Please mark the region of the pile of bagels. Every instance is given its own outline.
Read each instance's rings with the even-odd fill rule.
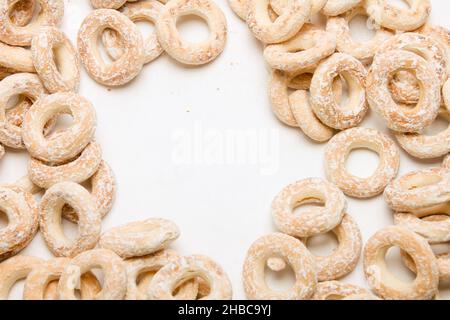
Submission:
[[[95,138],[97,120],[94,105],[78,93],[81,64],[96,82],[110,87],[124,85],[137,76],[145,63],[152,61],[165,50],[176,59],[186,64],[204,64],[214,59],[224,48],[226,36],[226,23],[222,13],[215,4],[207,0],[193,1],[172,1],[166,5],[156,1],[141,1],[127,4],[123,1],[92,1],[93,11],[84,20],[79,30],[77,49],[58,27],[64,15],[64,0],[0,0],[0,157],[10,150],[26,151],[30,157],[27,174],[17,182],[0,186],[0,209],[7,217],[7,225],[0,229],[0,299],[7,299],[13,286],[20,280],[24,280],[23,298],[35,300],[63,300],[80,299],[93,300],[198,299],[232,299],[231,283],[220,266],[208,257],[201,255],[182,256],[168,246],[179,237],[180,231],[172,221],[156,218],[125,224],[102,233],[102,219],[111,211],[116,193],[116,183],[113,171],[102,156],[102,148]],[[206,44],[191,47],[182,41],[174,41],[177,17],[192,12],[218,17],[217,34]],[[39,230],[54,259],[47,260],[20,253],[35,237]],[[159,33],[144,40],[139,30],[133,22],[142,20],[158,23]],[[100,35],[112,62],[108,64],[100,55],[96,40]],[[63,218],[76,224],[78,233],[73,237],[66,235]],[[57,121],[61,115],[69,115],[73,122],[65,126]]]
[[[319,143],[326,143],[324,161],[327,180],[316,178],[303,179],[287,186],[273,199],[272,216],[278,232],[261,237],[249,249],[244,263],[243,278],[245,293],[249,299],[315,299],[320,300],[439,299],[439,283],[450,281],[450,252],[435,254],[431,245],[450,243],[450,126],[435,135],[425,132],[440,117],[450,122],[450,30],[427,23],[432,8],[429,0],[408,0],[406,9],[384,0],[229,0],[229,4],[236,14],[243,19],[254,36],[263,43],[264,57],[270,69],[268,94],[274,115],[285,125],[300,129],[309,139]],[[382,194],[394,214],[394,225],[378,231],[363,245],[360,229],[347,210],[346,196],[361,199],[371,198]],[[370,177],[363,178],[351,174],[346,167],[347,157],[354,149],[368,148],[379,155],[379,165]],[[392,136],[410,156],[423,160],[444,158],[443,166],[414,171],[397,179],[400,162],[400,151]],[[306,246],[309,237],[334,232],[339,244],[333,253],[326,257],[313,255]],[[416,276],[412,282],[406,282],[389,271],[385,258],[390,247],[399,247],[405,264]],[[274,271],[284,270],[289,264],[295,275],[295,283],[290,289],[282,291],[271,289],[264,280],[266,267]],[[367,16],[367,26],[376,33],[370,41],[353,40],[349,25],[354,17]],[[365,278],[371,290],[338,281],[355,269],[362,253]],[[371,128],[360,126],[370,109],[381,118],[393,135],[388,135]],[[311,22],[319,15],[326,18],[325,28]],[[308,203],[324,205],[295,211],[297,207]]]

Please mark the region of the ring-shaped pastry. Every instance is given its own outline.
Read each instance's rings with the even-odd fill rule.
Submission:
[[[283,11],[281,15],[277,17],[275,21],[272,20],[269,14],[269,0],[248,0],[246,22],[255,37],[264,43],[280,43],[288,40],[297,34],[310,17],[312,9],[312,0],[296,0],[290,1]]]
[[[38,16],[29,23],[23,26],[15,25],[10,19],[9,13],[16,3],[17,3],[21,0],[0,0],[0,31],[0,39],[1,41],[11,45],[22,46],[29,46],[31,43],[32,37],[38,33],[41,27],[46,26],[57,26],[61,21],[64,14],[64,0],[37,0],[40,8]]]
[[[31,156],[45,162],[55,164],[60,164],[71,160],[80,154],[92,140],[96,129],[96,115],[95,110],[90,102],[80,95],[73,93],[62,92],[42,97],[36,101],[26,114],[24,120],[22,127],[22,138],[25,145]],[[70,127],[47,138],[43,133],[43,129],[46,123],[55,116],[62,114],[70,114],[73,119],[73,123]]]
[[[422,57],[409,51],[401,50],[392,50],[390,51],[383,51],[376,55],[366,80],[367,98],[371,108],[383,117],[388,127],[394,131],[403,132],[418,132],[428,126],[434,121],[438,114],[441,99],[440,90],[439,79],[431,65]],[[417,105],[413,108],[409,108],[398,104],[394,101],[389,89],[390,80],[395,73],[401,70],[413,70],[420,86],[420,98]]]
[[[316,66],[322,60],[333,54],[336,48],[336,41],[331,34],[326,32],[311,24],[306,24],[296,36],[285,42],[278,44],[268,45],[264,50],[264,56],[271,68],[281,70],[290,73],[298,73]]]
[[[141,33],[134,23],[123,14],[113,9],[99,9],[94,11],[85,18],[78,33],[78,48],[80,58],[90,76],[99,83],[108,86],[120,86],[129,82],[139,74],[142,68],[144,60],[143,41]],[[104,30],[109,28],[117,32],[120,36],[125,52],[120,58],[110,64],[106,64],[100,54],[97,44],[97,40]]]
[[[297,237],[307,237],[327,232],[335,228],[342,221],[346,208],[346,200],[342,192],[333,184],[324,180],[316,178],[309,178],[291,184],[284,188],[275,198],[272,203],[272,215],[275,224],[281,232]],[[312,203],[324,203],[324,207],[310,208],[300,214],[294,214],[293,210],[301,204]]]
[[[257,300],[302,300],[309,299],[313,294],[316,288],[317,282],[317,277],[315,268],[314,259],[302,242],[295,238],[281,233],[273,233],[260,238],[252,244],[248,251],[244,262],[243,273],[244,289],[248,299]],[[286,261],[294,271],[296,280],[294,284],[290,289],[283,291],[272,290],[267,284],[265,280],[265,268],[267,260],[274,257],[279,257]]]
[[[51,166],[39,160],[32,158],[28,165],[28,175],[32,182],[43,189],[47,189],[57,183],[68,181],[79,183],[86,181],[96,173],[102,160],[102,151],[100,146],[97,142],[93,141],[83,150],[79,157],[72,161],[61,165]]]
[[[42,263],[38,267],[34,268],[28,275],[25,282],[23,294],[24,300],[45,300],[50,295],[57,294],[57,286],[49,289],[48,286],[52,281],[58,281],[65,268],[70,262],[70,258],[55,258]],[[97,279],[91,272],[82,275],[80,283],[80,294],[81,300],[90,300],[100,291],[101,287]],[[56,295],[56,300],[59,300]]]
[[[430,135],[415,133],[395,133],[396,138],[402,148],[412,156],[422,159],[427,159],[438,158],[448,154],[450,151],[450,110],[443,108],[441,108],[438,115],[449,122],[449,126],[444,130],[434,135]]]
[[[61,300],[77,300],[75,292],[82,275],[95,268],[99,268],[102,270],[104,277],[101,290],[92,298],[95,300],[120,300],[125,297],[127,285],[127,276],[125,263],[112,251],[104,249],[93,249],[95,250],[85,251],[74,257],[66,267],[61,275],[58,286],[58,292]]]
[[[327,177],[343,191],[347,195],[358,198],[369,198],[382,193],[385,188],[396,176],[398,172],[400,163],[400,154],[398,149],[394,142],[386,135],[374,129],[358,127],[343,131],[334,136],[328,143],[325,153],[325,170]],[[370,177],[364,178],[358,177],[348,172],[345,165],[347,158],[351,151],[360,148],[366,148],[376,152],[379,156],[379,164],[376,170]]]
[[[25,147],[22,139],[23,127],[22,118],[29,108],[29,105],[24,106],[24,110],[18,110],[20,119],[17,124],[12,121],[8,121],[8,101],[15,96],[21,96],[27,98],[33,103],[41,97],[46,95],[45,90],[39,78],[36,74],[24,73],[19,73],[8,76],[0,82],[0,142],[5,145],[17,149],[24,149]]]
[[[411,172],[391,182],[386,188],[384,193],[385,199],[389,206],[396,212],[400,212],[417,214],[421,214],[425,211],[433,210],[433,206],[439,206],[450,201],[450,171],[445,168],[431,168],[423,170]]]
[[[145,286],[138,285],[137,281],[140,276],[152,272],[157,273],[161,268],[170,263],[175,261],[181,257],[173,250],[168,249],[159,251],[151,255],[125,260],[127,273],[127,292],[125,298],[127,300],[148,300],[148,291],[150,283]],[[195,281],[189,281],[179,287],[176,295],[176,299],[181,300],[195,300],[198,293],[198,283]]]
[[[84,251],[94,248],[100,238],[101,228],[101,218],[94,201],[88,191],[78,184],[71,182],[63,182],[54,185],[45,192],[40,204],[40,229],[47,245],[54,255],[60,257],[72,257]],[[64,233],[61,221],[61,210],[65,204],[69,204],[78,213],[78,235],[73,239],[68,238]]]
[[[210,290],[209,294],[200,300],[228,300],[232,298],[232,292],[230,280],[221,267],[211,259],[205,256],[199,255],[191,255],[193,256],[181,257],[173,262],[167,264],[158,271],[154,276],[150,284],[148,292],[150,299],[155,300],[173,300],[178,298],[174,296],[174,290],[181,284],[198,277],[203,279],[209,284]]]
[[[148,255],[167,248],[171,243],[179,237],[180,231],[177,225],[170,220],[155,218],[151,218],[146,220],[134,222],[110,229],[100,236],[98,247],[111,250],[124,259],[128,258],[137,257]]]
[[[319,64],[315,72],[312,80],[310,89],[311,97],[310,101],[314,112],[319,119],[327,126],[340,130],[344,130],[358,125],[364,118],[368,110],[365,91],[365,80],[367,73],[365,68],[360,61],[347,54],[340,53],[336,53]],[[335,78],[340,75],[346,80],[349,90],[349,98],[347,102],[344,106],[340,105],[334,95],[333,89],[333,85]]]
[[[398,226],[391,226],[379,231],[367,241],[364,251],[364,270],[367,281],[376,294],[384,299],[401,300],[423,300],[432,299],[437,292],[439,281],[439,272],[437,260],[430,246],[425,239],[408,229]],[[402,281],[396,277],[388,270],[385,259],[385,255],[391,246],[396,246],[410,255],[417,267],[418,272],[414,281],[410,283]]]
[[[44,85],[50,93],[65,91],[71,91],[76,92],[78,88],[80,80],[80,62],[77,51],[72,44],[66,35],[60,31],[55,27],[43,27],[33,38],[31,45],[31,51],[34,65],[39,76],[43,81]]]
[[[168,54],[179,62],[190,65],[203,65],[215,59],[224,50],[227,36],[227,30],[226,19],[222,11],[215,3],[210,0],[199,0],[195,1],[185,0],[172,0],[165,5],[160,14],[156,24],[157,34],[161,45]],[[208,39],[199,43],[192,43],[182,39],[177,29],[176,23],[178,18],[187,15],[192,15],[199,16],[207,22],[210,30],[210,34]]]
[[[164,5],[157,1],[141,1],[139,2],[126,4],[119,10],[121,12],[134,22],[145,21],[155,24],[164,6]],[[109,56],[114,60],[118,59],[126,52],[123,48],[123,44],[117,32],[110,29],[104,31],[102,37],[103,44]],[[144,39],[144,64],[149,63],[161,55],[164,51],[160,44],[156,33],[152,33],[148,38]]]
[[[431,4],[429,0],[405,0],[409,5],[410,7],[406,9],[400,8],[394,5],[390,4],[388,0],[365,0],[364,5],[371,19],[373,20],[374,24],[390,29],[400,31],[412,31],[424,25],[427,21],[431,11]]]

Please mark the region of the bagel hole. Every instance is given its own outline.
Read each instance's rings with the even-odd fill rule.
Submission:
[[[265,265],[265,281],[268,287],[275,291],[284,291],[288,290],[294,286],[295,282],[295,274],[291,266],[287,263],[285,268],[281,271],[276,272],[267,267],[267,262]]]
[[[387,0],[388,4],[393,6],[399,9],[410,9],[411,7],[407,0]]]
[[[316,256],[326,257],[331,255],[337,248],[339,243],[336,235],[332,232],[322,234],[311,237],[306,240],[306,245],[310,252]]]
[[[321,199],[312,197],[310,198],[302,198],[296,199],[292,206],[292,213],[297,216],[299,216],[305,212],[312,210],[324,208],[325,206],[325,202]]]
[[[120,34],[116,31],[113,29],[109,28],[105,28],[102,33],[100,31],[97,41],[96,45],[98,58],[102,60],[101,61],[107,65],[115,62],[115,59],[109,55],[104,45],[104,43],[102,39],[104,31],[105,32],[110,32],[114,33],[117,37],[121,38]],[[119,43],[123,43],[120,40],[122,39],[118,39]]]
[[[156,34],[155,27],[154,23],[153,23],[150,21],[142,19],[143,20],[138,20],[134,21],[135,25],[137,26],[141,33],[143,37],[143,39],[148,39],[154,35]]]
[[[405,264],[402,260],[401,256],[401,252],[400,248],[396,247],[392,247],[387,250],[385,257],[386,266],[390,274],[403,284],[407,284],[411,283],[415,280],[416,276]]]
[[[368,18],[366,15],[362,14],[358,14],[349,21],[349,26],[351,38],[358,42],[365,42],[369,41],[375,36],[376,32],[373,28],[370,29],[366,26],[368,26]]]
[[[337,79],[340,79],[342,87],[341,95],[337,95],[334,89],[334,98],[335,102],[339,105],[342,110],[349,112],[354,111],[358,111],[361,107],[361,103],[365,98],[365,89],[353,78],[351,74],[346,71],[342,71],[334,80],[335,83]]]
[[[401,182],[401,187],[404,189],[408,190],[412,190],[422,188],[431,185],[439,183],[442,179],[439,175],[428,175],[426,176],[418,174],[413,176],[409,179],[406,181]]]
[[[4,211],[0,211],[0,229],[5,228],[9,225],[9,220],[8,216]]]
[[[34,9],[28,22],[29,23],[23,23],[27,20],[21,20],[15,21],[13,17],[15,14],[19,14],[19,10],[21,12],[20,15],[25,17],[28,13],[30,7],[26,5],[32,1],[29,0],[21,0],[17,2],[10,8],[9,13],[9,19],[11,23],[17,26],[25,26],[29,24],[34,20],[35,20],[41,10],[40,9],[41,7],[39,1],[34,1]]]
[[[445,254],[450,253],[450,242],[446,242],[448,243],[430,244],[430,245],[433,252],[437,255],[441,255]]]
[[[62,219],[61,222],[61,224],[64,236],[70,241],[70,242],[75,240],[77,238],[78,234],[78,225],[66,219]]]
[[[186,41],[193,43],[199,43],[207,40],[209,36],[210,31],[209,30],[209,26],[203,18],[196,15],[185,15],[179,17],[176,24],[180,37]]]
[[[76,66],[70,57],[72,56],[72,54],[68,47],[64,44],[62,44],[52,47],[53,59],[56,67],[63,80],[67,81],[68,80],[72,79],[76,72]]]
[[[351,150],[347,157],[346,168],[347,172],[355,176],[362,178],[367,178],[371,177],[378,167],[379,163],[379,157],[378,153],[370,149],[366,148],[358,148]]]
[[[397,103],[400,108],[408,110],[409,109],[414,109],[417,105],[417,103],[410,101],[404,101],[405,98],[411,100],[411,94],[407,92],[420,88],[420,84],[417,78],[416,74],[414,70],[403,69],[399,69],[390,78],[388,86],[389,86],[392,99]],[[398,96],[393,94],[393,89],[397,89],[399,91]],[[399,93],[401,92],[406,92],[403,94]],[[404,95],[403,99],[400,98]]]
[[[98,282],[103,289],[104,283],[104,273],[101,267],[94,266],[96,267],[91,268],[88,272],[92,273],[92,274],[98,281]],[[80,284],[81,283],[78,283],[77,290],[81,297]],[[82,276],[86,275],[87,273],[86,271]]]
[[[157,271],[153,270],[151,271],[144,271],[140,272],[136,278],[136,286],[138,290],[139,291],[143,294],[147,295],[147,294],[151,280]]]
[[[438,135],[438,134],[443,132],[449,128],[449,121],[443,117],[442,116],[438,116],[434,122],[429,126],[424,129],[422,133],[424,135],[431,136]]]
[[[55,137],[56,135],[60,134],[72,126],[74,122],[73,119],[72,115],[68,114],[60,114],[56,116],[56,120],[52,128],[48,131],[47,136],[49,138]]]
[[[330,294],[330,295],[325,296],[326,300],[342,300],[347,297],[344,295],[334,294]]]

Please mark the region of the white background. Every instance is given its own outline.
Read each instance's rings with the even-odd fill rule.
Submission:
[[[246,298],[242,288],[241,271],[247,249],[258,237],[276,230],[272,223],[270,209],[272,199],[284,186],[297,180],[309,177],[324,177],[323,162],[324,145],[311,142],[297,129],[284,126],[272,114],[267,95],[268,70],[262,55],[262,47],[253,37],[244,23],[233,13],[225,0],[215,0],[227,16],[228,28],[228,41],[225,51],[212,63],[199,67],[185,67],[165,54],[146,66],[136,79],[124,87],[108,89],[91,80],[83,69],[80,93],[94,103],[98,116],[97,138],[103,148],[104,158],[112,167],[117,177],[118,191],[114,209],[103,221],[103,230],[128,222],[154,217],[163,217],[175,221],[181,230],[181,236],[172,246],[183,254],[204,254],[210,256],[222,266],[231,279],[235,298]],[[392,223],[392,213],[384,202],[383,196],[368,200],[348,199],[348,211],[357,221],[362,231],[364,242],[376,231]],[[238,134],[244,129],[251,134],[262,134],[257,143],[265,153],[257,154],[256,163],[248,159],[242,164],[232,161],[225,164],[216,163],[218,159],[240,155],[235,142],[210,164],[207,155],[201,153],[211,147],[220,153],[220,137]],[[0,183],[12,182],[26,174],[28,154],[7,149],[6,157],[0,162]],[[92,9],[88,0],[66,0],[66,11],[62,28],[75,43],[77,31],[82,20]],[[377,156],[369,151],[355,151],[350,157],[348,165],[353,173],[368,176],[377,164]],[[207,26],[194,19],[187,21],[180,26],[181,33],[188,39],[199,40],[207,36]],[[433,8],[431,21],[448,27],[449,1],[432,0]],[[415,169],[440,165],[441,160],[421,162],[412,158],[402,151],[400,175]],[[327,254],[336,244],[332,236],[321,236],[312,239],[310,249],[317,254]],[[48,258],[52,257],[39,234],[23,253]],[[196,163],[181,162],[173,156],[181,148],[187,152],[195,149],[201,161]],[[284,273],[267,277],[270,284],[280,288],[286,287],[292,280],[292,275]],[[361,260],[357,269],[341,281],[365,286]],[[399,265],[398,252],[394,252],[388,256],[394,272],[407,279],[410,275]],[[377,116],[371,113],[362,125],[389,132]],[[364,24],[362,20],[352,29],[360,39],[369,36]],[[13,297],[20,296],[21,284],[14,287]],[[188,142],[195,134],[198,138],[191,147]],[[448,286],[442,289],[442,294],[449,293]],[[446,126],[441,123],[440,130]]]

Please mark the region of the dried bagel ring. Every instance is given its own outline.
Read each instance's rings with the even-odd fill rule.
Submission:
[[[368,110],[368,106],[366,102],[365,85],[366,70],[360,61],[347,54],[337,53],[321,63],[316,70],[313,77],[310,90],[311,94],[311,105],[317,117],[326,125],[333,128],[341,130],[347,129],[358,125],[364,118]],[[349,99],[345,106],[340,106],[334,96],[333,89],[333,84],[334,80],[338,75],[342,76],[347,82],[349,89]]]
[[[120,300],[125,297],[127,285],[127,276],[125,263],[112,251],[104,249],[94,249],[96,250],[85,251],[74,257],[66,267],[61,275],[58,287],[58,292],[61,300],[76,300],[75,290],[79,282],[82,275],[94,268],[101,268],[104,276],[102,288],[93,298],[95,300]]]
[[[291,105],[290,101],[289,88],[293,88],[297,90],[309,90],[310,86],[310,80],[308,76],[313,71],[309,70],[305,71],[306,77],[301,78],[304,80],[298,80],[298,74],[290,74],[277,70],[272,70],[270,80],[269,79],[268,92],[269,98],[273,112],[278,119],[285,124],[294,127],[299,127],[300,123],[305,121],[297,118],[302,114],[302,107],[298,107],[295,105]],[[338,101],[340,101],[342,94],[342,82],[338,76],[333,82],[332,89],[334,94],[334,98]],[[297,92],[293,98],[293,102],[303,103],[302,101],[298,101],[298,94]],[[300,76],[304,74],[301,72]]]
[[[64,14],[64,0],[37,0],[40,8],[37,18],[32,20],[31,22],[24,26],[16,26],[10,19],[9,14],[13,6],[21,0],[0,0],[0,30],[3,30],[0,34],[0,40],[10,45],[27,46],[31,44],[32,37],[39,32],[40,28],[44,26],[57,26],[61,21]]]
[[[170,220],[156,218],[152,218],[142,221],[129,223],[106,231],[101,237],[98,246],[113,251],[123,258],[129,258],[142,256],[150,254],[166,248],[172,242],[178,238],[180,234],[179,228]]]
[[[446,130],[442,131],[437,134],[432,136],[423,134],[413,133],[409,134],[405,133],[395,133],[397,140],[403,149],[411,155],[421,159],[427,159],[438,158],[449,153],[450,151],[450,124],[449,125]],[[440,116],[450,123],[450,113],[448,109],[441,108],[438,115]]]
[[[270,5],[273,10],[277,15],[281,15],[287,6],[289,1],[290,0],[270,0]],[[311,13],[310,15],[312,16],[320,12],[325,5],[328,0],[311,0],[312,4]]]
[[[327,0],[327,2],[323,8],[322,13],[327,16],[337,16],[342,14],[358,6],[362,3],[362,0],[344,0],[346,1],[338,0]]]
[[[119,86],[128,83],[138,75],[142,68],[144,60],[142,35],[134,23],[129,19],[118,11],[111,9],[99,9],[94,11],[85,18],[78,33],[78,48],[80,58],[90,76],[99,83],[108,86]],[[125,52],[119,59],[107,65],[100,55],[96,40],[103,31],[109,28],[115,30],[120,36]]]
[[[54,255],[59,257],[63,256],[68,257],[73,257],[81,252],[94,248],[100,238],[101,228],[101,218],[98,212],[93,199],[89,192],[81,186],[72,182],[63,182],[54,185],[45,192],[40,204],[40,229],[47,245]],[[78,214],[78,234],[75,239],[70,239],[64,234],[61,222],[61,212],[62,208],[67,202]]]
[[[375,36],[371,40],[363,42],[355,41],[351,36],[349,24],[356,16],[363,15],[368,15],[363,7],[358,6],[342,15],[337,17],[329,18],[327,21],[326,30],[336,38],[337,47],[337,51],[348,54],[364,62],[369,62],[377,52],[379,47],[388,39],[393,36],[392,32],[383,28],[376,30]]]
[[[364,270],[367,281],[376,294],[385,299],[403,300],[416,300],[431,299],[437,293],[439,280],[439,273],[437,260],[427,241],[415,233],[405,228],[397,226],[391,226],[379,231],[369,239],[364,250]],[[386,265],[385,258],[388,249],[393,246],[398,246],[402,250],[407,252],[412,258],[416,264],[418,271],[417,276],[412,283],[406,283],[399,279],[389,272]]]
[[[125,298],[127,300],[148,300],[148,286],[138,287],[137,282],[138,277],[146,273],[154,272],[154,273],[158,272],[161,268],[170,263],[177,261],[180,257],[175,251],[168,249],[159,251],[151,255],[125,260],[127,272],[127,292]],[[176,295],[176,299],[183,300],[195,300],[198,293],[198,283],[195,281],[188,281],[188,282],[180,286]]]
[[[22,139],[29,153],[33,157],[48,163],[59,164],[70,160],[79,155],[92,140],[96,129],[96,113],[91,103],[83,97],[74,93],[66,93],[60,92],[40,98],[34,103],[25,116],[22,128]],[[70,127],[59,133],[47,138],[43,134],[44,125],[53,117],[62,114],[70,114],[73,119],[73,123]]]
[[[8,258],[16,254],[25,248],[32,240],[37,233],[39,213],[37,203],[31,194],[17,187],[11,186],[2,186],[0,189],[0,210],[5,213],[8,218],[8,225],[4,228],[0,229],[0,237],[2,240],[2,245],[0,249],[0,261]]]
[[[411,172],[391,182],[386,188],[384,193],[386,202],[395,212],[415,213],[420,214],[420,212],[431,207],[444,204],[450,200],[450,171],[444,168],[430,168],[424,170]]]
[[[282,232],[297,237],[307,237],[327,232],[333,229],[341,222],[345,212],[346,206],[346,201],[342,192],[334,185],[324,180],[316,178],[311,178],[296,182],[284,188],[274,199],[272,205],[272,216],[277,227]],[[293,214],[293,209],[302,204],[313,202],[324,202],[324,208],[312,208],[300,215]]]
[[[43,27],[33,38],[31,45],[31,51],[35,68],[44,85],[50,93],[65,91],[77,91],[80,80],[80,61],[76,50],[66,35],[54,27]]]
[[[102,160],[102,151],[100,145],[94,141],[89,144],[82,152],[79,157],[72,161],[61,165],[53,166],[47,164],[37,159],[31,159],[28,166],[28,173],[29,177],[33,183],[42,188],[47,189],[57,183],[61,182],[70,181],[80,183],[85,181],[95,174]]]
[[[96,173],[90,178],[92,186],[92,190],[91,194],[94,199],[97,209],[102,219],[111,211],[115,197],[116,191],[116,183],[114,174],[111,168],[105,161],[101,161],[101,162]],[[62,210],[62,216],[67,219],[75,223],[79,222],[78,221],[78,216],[75,210],[69,206],[65,205]]]
[[[271,68],[293,73],[298,73],[316,66],[322,60],[334,53],[336,46],[336,42],[332,35],[311,24],[306,24],[296,36],[285,42],[278,44],[268,45],[264,50],[264,56]]]
[[[25,279],[32,270],[40,266],[40,264],[45,261],[36,257],[21,255],[10,258],[0,264],[0,300],[7,300],[9,295],[10,291],[14,284],[20,280]]]
[[[350,215],[345,214],[340,224],[331,231],[336,235],[339,244],[335,251],[330,255],[325,257],[321,256],[315,256],[315,262],[318,282],[334,280],[342,277],[350,273],[355,269],[361,254],[362,242],[361,232],[355,220]],[[303,240],[306,245],[308,239],[307,238]]]
[[[23,125],[18,126],[7,119],[7,109],[8,101],[13,97],[17,95],[21,95],[29,99],[34,102],[45,95],[45,90],[38,76],[34,74],[24,73],[19,73],[7,77],[0,82],[0,142],[7,146],[18,149],[24,149],[25,147],[22,139]]]
[[[199,0],[195,1],[183,0],[171,0],[163,8],[159,16],[156,26],[158,37],[161,45],[168,54],[179,62],[190,65],[200,65],[205,64],[215,59],[224,49],[227,36],[227,30],[226,19],[222,11],[215,3],[210,0]],[[180,36],[177,29],[176,24],[177,19],[184,15],[193,15],[198,16],[206,20],[210,29],[210,35],[207,41],[199,43],[193,43],[183,40]]]
[[[124,5],[127,1],[128,0],[90,0],[92,6],[96,9],[118,9]]]
[[[430,243],[442,243],[450,241],[450,204],[444,204],[434,208],[420,214],[398,213],[394,213],[394,220],[395,224],[405,227],[425,238]]]
[[[256,38],[265,43],[280,43],[288,40],[297,34],[309,18],[312,10],[312,0],[297,0],[289,1],[288,5],[285,7],[281,15],[277,17],[275,21],[272,21],[269,15],[269,0],[248,0],[246,23]]]
[[[23,295],[24,300],[46,300],[45,296],[49,294],[48,290],[48,286],[51,282],[59,280],[60,277],[65,268],[70,262],[70,258],[54,258],[54,259],[41,263],[38,267],[33,269],[26,278]],[[100,291],[101,287],[98,281],[92,273],[88,273],[83,275],[80,282],[80,295],[82,300],[90,300]],[[59,298],[55,297],[56,301]]]
[[[312,110],[311,106],[309,102],[309,95],[307,91],[301,90],[297,90],[289,96],[289,105],[298,125],[306,136],[315,141],[320,142],[325,142],[332,138],[335,133],[335,130],[323,124],[316,116]]]
[[[443,282],[448,281],[450,281],[450,253],[443,253],[445,254],[440,254],[436,255],[437,263],[438,263],[439,275],[439,281]],[[404,262],[408,269],[415,273],[417,272],[416,266],[414,260],[410,257],[411,256],[403,251],[401,253],[403,263]]]
[[[360,127],[346,130],[335,135],[328,143],[325,153],[325,170],[327,177],[341,189],[346,194],[353,197],[362,198],[369,198],[382,193],[385,188],[396,176],[398,172],[400,161],[400,156],[399,151],[395,144],[390,138],[374,129],[364,128]],[[376,170],[369,178],[360,178],[349,173],[345,167],[345,163],[350,152],[358,148],[366,148],[374,151],[379,155],[380,161]]]
[[[297,239],[287,235],[279,233],[274,233],[262,237],[253,243],[248,251],[244,262],[243,273],[244,289],[248,299],[261,300],[273,300],[277,299],[284,300],[298,300],[309,299],[313,294],[316,288],[317,282],[314,259],[303,244]],[[283,291],[279,291],[273,290],[267,286],[264,274],[266,261],[274,256],[279,257],[286,261],[291,267],[295,274],[296,279],[294,284],[290,289]]]
[[[32,57],[31,50],[24,48],[15,46],[11,46],[7,44],[0,42],[0,66],[10,69],[14,70],[16,72],[26,72],[35,73],[36,71],[33,61]]]
[[[445,52],[445,58],[447,62],[447,73],[450,74],[450,30],[441,26],[432,25],[427,23],[418,30],[414,31],[432,38],[440,45]]]
[[[430,65],[439,79],[439,83],[442,85],[447,78],[447,72],[449,67],[450,61],[448,61],[445,49],[441,44],[429,36],[417,33],[413,33],[405,33],[399,34],[389,39],[380,46],[379,52],[384,52],[394,50],[405,50],[419,55],[425,59]],[[413,102],[416,103],[418,99]]]
[[[208,284],[210,288],[210,292],[207,296],[200,298],[203,300],[228,300],[232,298],[232,290],[229,278],[218,264],[208,257],[201,255],[191,255],[193,256],[181,257],[175,261],[168,264],[163,267],[156,273],[151,282],[148,292],[151,300],[173,300],[177,298],[173,295],[173,290],[179,285],[198,277],[204,279]]]
[[[346,284],[336,281],[327,281],[323,282],[319,282],[317,285],[316,290],[311,300],[341,300],[356,294],[370,294],[369,290],[350,284]]]
[[[366,80],[367,98],[371,107],[383,117],[388,127],[394,131],[405,132],[418,132],[431,124],[435,119],[438,113],[440,105],[440,87],[438,77],[429,63],[420,56],[411,52],[402,50],[394,50],[390,51],[385,51],[376,55],[368,76]],[[389,90],[389,83],[391,78],[398,70],[414,70],[414,71],[421,88],[419,103],[413,108],[408,108],[397,104],[393,99]]]
[[[411,6],[407,9],[402,9],[390,4],[388,0],[366,0],[364,4],[367,11],[374,23],[380,26],[394,30],[401,31],[411,31],[423,26],[427,21],[432,8],[429,0],[404,0]]]
[[[9,15],[11,22],[16,25],[21,27],[25,26],[30,23],[33,17],[36,5],[36,0],[20,0],[14,4],[12,9]]]
[[[143,21],[154,23],[156,23],[160,13],[164,7],[164,5],[157,1],[142,1],[140,2],[127,4],[120,9],[121,14],[122,13],[134,22]],[[109,56],[114,60],[119,59],[124,53],[123,44],[117,32],[110,29],[103,32],[102,38],[103,44]],[[164,51],[160,44],[156,33],[152,33],[148,38],[144,39],[144,64],[149,63],[161,55]]]

